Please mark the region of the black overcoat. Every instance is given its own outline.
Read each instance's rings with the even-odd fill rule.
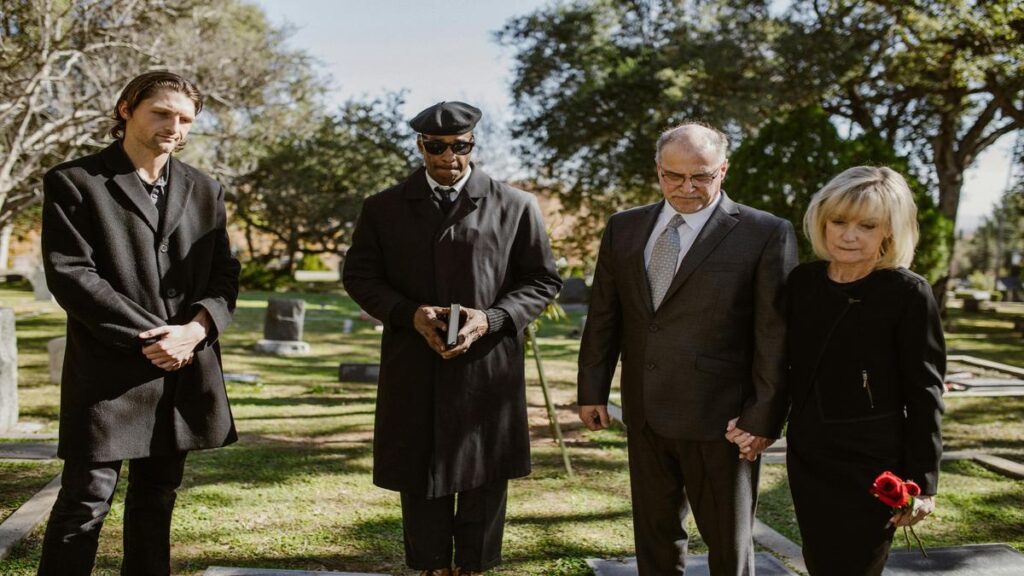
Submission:
[[[471,489],[491,481],[525,476],[530,472],[529,441],[524,382],[524,328],[539,314],[561,287],[535,197],[492,179],[475,167],[453,211],[444,216],[433,200],[422,167],[396,186],[366,198],[344,264],[343,282],[348,292],[364,309],[384,323],[374,437],[374,482],[380,487],[434,497]],[[447,306],[453,303],[478,309],[497,307],[507,312],[514,327],[481,337],[463,356],[444,361],[412,326],[412,315],[419,305]]]
[[[47,283],[57,302],[67,311],[67,344],[61,386],[59,457],[104,461],[144,457],[171,452],[224,446],[237,439],[224,385],[217,337],[229,325],[237,296],[239,264],[231,255],[225,225],[224,190],[217,182],[190,166],[171,157],[165,213],[161,218],[119,142],[99,152],[55,167],[45,175],[42,242]],[[188,323],[201,307],[207,310],[214,326],[208,338],[196,349],[193,364],[171,374],[157,368],[144,356],[138,334],[158,326]]]

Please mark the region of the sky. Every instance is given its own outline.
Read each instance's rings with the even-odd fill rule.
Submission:
[[[472,103],[498,119],[512,113],[509,87],[512,77],[512,51],[494,42],[494,33],[510,18],[530,13],[547,4],[547,0],[382,0],[255,0],[276,24],[290,23],[295,29],[290,40],[291,47],[302,49],[317,59],[332,80],[331,100],[339,104],[350,98],[374,97],[389,92],[406,91],[404,113],[411,118],[418,111],[441,100],[462,100]],[[957,228],[971,231],[989,214],[1006,187],[1013,137],[1004,137],[984,153],[966,174]]]

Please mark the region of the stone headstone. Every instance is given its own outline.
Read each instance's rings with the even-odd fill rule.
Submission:
[[[283,299],[273,298],[268,301],[267,311],[265,316],[264,333],[264,339],[282,341],[302,341],[303,337],[305,306],[305,301],[297,299]]]
[[[558,296],[558,302],[561,304],[586,304],[589,300],[587,287],[585,282],[582,278],[574,277],[564,279],[562,288]]]
[[[54,384],[61,384],[62,368],[66,347],[66,337],[62,336],[49,341],[47,345],[49,360],[49,368],[50,382]]]
[[[981,312],[980,303],[991,299],[991,294],[986,291],[974,291],[963,296],[963,310],[966,312]]]
[[[279,355],[282,356],[296,356],[308,354],[312,351],[309,344],[303,341],[285,341],[261,339],[254,345],[254,350],[259,353]]]
[[[339,382],[363,382],[374,383],[378,382],[380,369],[380,364],[358,363],[341,363],[339,366]]]
[[[7,308],[0,308],[0,431],[7,431],[16,425],[18,418],[17,375],[17,345],[15,327],[15,317],[13,309]]]
[[[593,569],[595,576],[636,576],[638,572],[635,558],[623,558],[625,559],[604,560],[588,559],[587,564]],[[795,573],[790,570],[781,562],[769,553],[759,551],[755,556],[755,571],[758,576],[795,576]],[[686,565],[686,576],[708,576],[710,572],[706,555],[688,555]]]
[[[53,297],[51,293],[48,289],[45,276],[45,272],[42,266],[36,266],[31,271],[28,277],[32,286],[35,300],[38,301],[52,301]]]
[[[264,339],[259,340],[254,348],[256,352],[287,356],[292,356],[308,354],[311,350],[309,344],[302,340],[304,328],[305,302],[299,299],[291,299],[271,298],[268,303],[264,327]]]

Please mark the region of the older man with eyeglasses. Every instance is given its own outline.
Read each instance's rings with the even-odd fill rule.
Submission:
[[[343,279],[347,291],[364,309],[384,323],[374,438],[374,484],[401,493],[406,563],[426,576],[476,575],[500,563],[508,480],[530,473],[529,440],[524,381],[524,330],[561,288],[536,198],[493,179],[469,161],[474,144],[473,130],[482,112],[463,102],[441,102],[424,110],[411,121],[424,165],[401,183],[366,199],[345,260]],[[457,337],[451,344],[446,337],[453,303],[460,306]]]
[[[778,436],[786,412],[783,291],[784,279],[797,262],[796,239],[790,222],[731,201],[721,188],[728,169],[726,135],[706,125],[690,122],[664,132],[657,142],[656,165],[663,201],[613,215],[604,231],[579,358],[578,397],[580,419],[593,431],[608,426],[607,402],[612,381],[620,356],[623,409],[627,425],[635,542],[640,576],[684,574],[688,539],[685,519],[691,509],[709,552],[710,571],[713,576],[754,574],[752,532],[761,452]]]

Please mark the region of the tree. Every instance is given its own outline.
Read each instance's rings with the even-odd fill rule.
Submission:
[[[917,0],[909,3],[884,0],[793,0],[784,11],[772,11],[770,2],[727,0],[639,0],[627,3],[579,0],[570,4],[554,4],[507,23],[497,38],[517,51],[512,91],[525,148],[537,148],[536,160],[544,177],[565,182],[561,193],[568,204],[586,205],[601,217],[620,206],[654,198],[651,156],[657,132],[684,116],[705,118],[736,136],[753,136],[764,122],[808,105],[820,104],[834,121],[858,133],[873,134],[910,159],[925,183],[934,189],[940,211],[951,223],[956,221],[964,173],[981,152],[997,140],[1024,127],[1024,5],[1014,0]]]
[[[896,149],[911,154],[937,188],[939,210],[949,221],[956,222],[965,172],[979,154],[1003,136],[1024,129],[1024,5],[1015,0],[937,0],[906,2],[851,0],[802,0],[795,3],[782,21],[788,28],[777,43],[782,62],[800,64],[782,69],[797,93],[817,94],[826,111],[851,122],[865,132],[878,135]],[[944,292],[945,279],[937,285],[937,292]]]
[[[521,154],[525,164],[537,173],[544,188],[557,190],[564,207],[581,213],[594,230],[613,211],[658,198],[654,161],[654,144],[660,132],[686,118],[701,118],[723,127],[733,135],[751,131],[766,117],[762,109],[772,107],[756,89],[764,65],[758,53],[769,37],[767,2],[742,2],[742,11],[727,1],[643,0],[628,2],[578,0],[570,3],[555,4],[509,21],[497,35],[498,41],[515,51],[514,77],[511,88],[516,114],[513,135],[522,141]],[[736,85],[748,86],[743,90],[732,89]]]
[[[856,165],[882,165],[890,167],[904,175],[914,195],[917,205],[921,234],[912,268],[933,282],[944,274],[949,255],[948,231],[953,227],[939,212],[925,185],[915,176],[906,158],[901,157],[884,141],[874,135],[862,135],[853,139],[843,139],[820,106],[796,110],[782,119],[770,121],[758,131],[757,135],[744,141],[733,155],[726,185],[729,194],[736,200],[788,219],[798,232],[801,261],[816,259],[808,239],[801,233],[803,218],[812,196],[836,174]]]
[[[258,139],[282,115],[305,103],[317,87],[306,55],[280,46],[287,31],[272,27],[258,7],[231,0],[0,0],[0,227],[40,200],[41,177],[46,169],[66,159],[95,151],[105,144],[110,115],[120,89],[134,76],[148,69],[167,68],[194,79],[207,96],[209,112],[202,115],[187,156],[216,174],[229,176],[246,170],[250,142]]]
[[[236,216],[249,226],[275,238],[274,246],[258,258],[265,262],[277,257],[287,262],[286,271],[292,272],[300,254],[340,252],[347,246],[364,197],[391,186],[407,175],[413,166],[412,140],[399,109],[402,103],[401,96],[394,96],[365,102],[349,101],[337,115],[325,115],[309,120],[312,127],[303,132],[284,134],[272,143],[253,171],[238,179]]]

